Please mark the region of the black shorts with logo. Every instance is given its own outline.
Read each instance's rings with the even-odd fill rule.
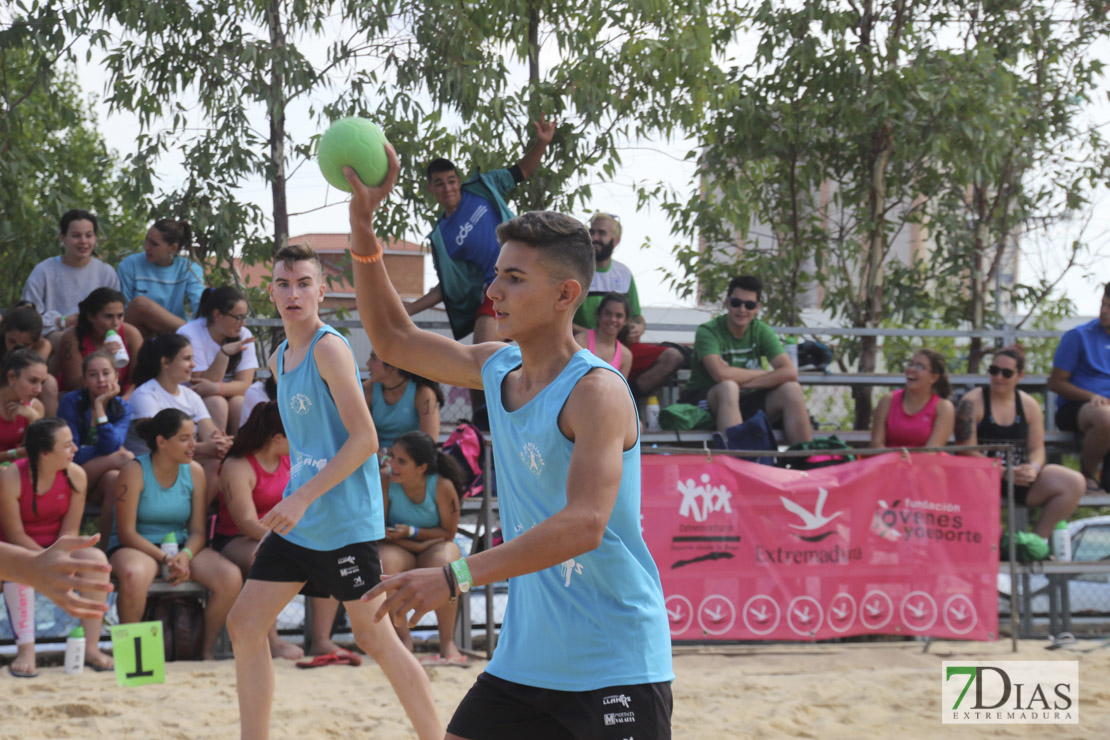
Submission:
[[[358,599],[380,581],[382,570],[376,541],[355,543],[335,550],[317,551],[294,544],[279,535],[271,533],[262,542],[248,577],[255,580],[277,582],[306,582],[301,592],[307,596],[334,597],[342,601],[352,601]]]
[[[448,733],[470,740],[566,740],[574,738],[606,740],[624,740],[630,737],[640,740],[669,740],[671,736],[671,716],[673,705],[670,682],[618,686],[580,692],[562,691],[527,686],[504,680],[484,672],[478,676],[475,683],[461,702],[447,728]]]

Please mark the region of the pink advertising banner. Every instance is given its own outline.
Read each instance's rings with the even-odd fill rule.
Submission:
[[[894,453],[806,472],[768,467],[719,455],[643,455],[643,525],[645,538],[660,571],[673,640],[815,640],[867,634],[925,635],[970,640],[997,639],[997,587],[1001,467],[994,461],[978,458]]]

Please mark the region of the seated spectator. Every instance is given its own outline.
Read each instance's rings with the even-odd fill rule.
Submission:
[[[1057,428],[1075,432],[1082,436],[1081,471],[1086,476],[1086,491],[1096,492],[1100,490],[1100,481],[1106,480],[1110,475],[1105,463],[1110,450],[1110,282],[1105,287],[1098,318],[1068,330],[1061,339],[1054,356],[1052,369],[1048,381],[1048,389],[1057,394],[1056,419]]]
[[[953,430],[955,413],[952,403],[947,400],[950,391],[945,358],[938,353],[927,349],[919,349],[905,365],[906,387],[886,395],[880,400],[875,410],[871,433],[871,447],[876,448],[890,447],[897,448],[938,447],[947,444]]]
[[[28,427],[26,440],[27,458],[0,470],[0,520],[5,541],[34,552],[42,551],[64,536],[78,534],[85,503],[86,482],[84,471],[71,459],[76,449],[71,433],[63,421],[45,417],[34,422]],[[27,678],[37,676],[35,648],[35,592],[31,587],[9,581],[3,584],[4,599],[15,636],[17,655],[8,668],[13,676]],[[97,671],[109,670],[114,664],[112,658],[101,651],[98,646],[102,625],[102,615],[81,619],[86,636],[85,663]],[[103,552],[95,548],[85,548],[74,552],[75,557],[101,563],[107,562]],[[103,602],[108,594],[98,591],[89,591],[81,595]],[[108,582],[107,572],[89,575],[94,580]]]
[[[8,352],[18,349],[30,349],[37,353],[49,362],[53,347],[49,340],[42,336],[43,324],[42,318],[31,303],[21,300],[7,312],[0,323],[0,364]],[[59,390],[57,380],[54,376],[48,373],[44,381],[40,397],[46,417],[55,415],[58,406]]]
[[[1042,507],[1042,511],[1033,531],[1047,541],[1058,523],[1067,519],[1075,510],[1086,486],[1082,474],[1059,465],[1046,463],[1044,440],[1044,416],[1040,405],[1031,395],[1017,389],[1024,376],[1026,356],[1021,346],[1012,345],[996,352],[989,368],[990,382],[989,389],[975,388],[963,396],[956,411],[955,442],[960,445],[1012,444],[1014,448],[1013,478],[1015,502],[1020,505]],[[968,456],[1005,458],[1005,451],[969,451],[960,453]],[[1002,496],[1006,496],[1006,479],[1003,475]]]
[[[197,318],[183,325],[176,332],[188,337],[193,347],[195,368],[193,375],[192,389],[203,399],[217,428],[232,435],[236,432],[245,394],[252,383],[259,365],[253,336],[244,323],[249,315],[247,302],[238,290],[229,285],[216,288],[206,288],[201,298]]]
[[[30,423],[44,417],[43,404],[38,400],[47,372],[45,360],[33,350],[19,349],[6,354],[0,368],[0,462],[12,462],[27,455],[24,445],[24,435]]]
[[[22,299],[31,302],[43,318],[44,332],[53,344],[60,339],[63,331],[76,325],[78,316],[77,304],[98,287],[120,289],[120,280],[113,269],[95,256],[98,228],[97,216],[85,210],[71,209],[60,217],[60,235],[64,251],[61,255],[44,260],[36,265],[27,279],[22,292]]]
[[[596,307],[596,328],[576,333],[574,337],[577,343],[616,368],[628,379],[633,360],[631,351],[619,338],[627,327],[630,308],[628,300],[623,294],[614,292],[606,295]]]
[[[126,321],[139,329],[145,339],[160,334],[174,332],[184,324],[188,317],[185,305],[186,299],[194,314],[198,311],[204,284],[203,270],[199,264],[178,253],[183,249],[188,250],[192,237],[189,222],[162,219],[155,222],[147,232],[142,252],[128,256],[121,261],[118,268],[120,287],[127,301]]]
[[[364,395],[370,410],[378,436],[379,456],[384,458],[396,438],[406,432],[419,430],[435,439],[439,435],[440,409],[445,399],[439,384],[383,362],[372,351],[366,366],[371,376],[363,384]]]
[[[772,329],[758,318],[761,302],[762,283],[757,277],[742,275],[730,280],[725,302],[726,314],[700,325],[696,332],[691,375],[680,397],[680,402],[697,405],[714,413],[718,430],[727,438],[729,429],[738,426],[762,408],[775,426],[781,424],[789,444],[810,441],[812,432],[803,392],[797,380],[797,370]],[[763,368],[764,358],[770,363],[770,371]]]
[[[238,425],[241,429],[246,423],[255,406],[268,401],[276,401],[277,393],[276,382],[271,374],[264,380],[253,382],[244,395],[244,400]]]
[[[199,432],[199,442],[196,448],[196,458],[205,470],[209,488],[207,493],[209,503],[214,499],[218,488],[219,462],[231,446],[232,440],[215,426],[202,399],[188,385],[194,368],[192,347],[187,337],[174,333],[160,335],[144,342],[136,369],[135,381],[138,385],[129,400],[133,413],[132,426],[124,446],[137,457],[150,451],[144,439],[137,429],[138,423],[167,408],[175,408],[188,414]]]
[[[460,513],[459,493],[462,489],[462,472],[455,460],[437,448],[434,439],[421,431],[405,433],[395,440],[388,468],[381,471],[387,529],[386,540],[378,543],[383,574],[396,574],[417,568],[440,568],[462,557],[455,540]],[[467,660],[453,643],[457,605],[453,600],[435,610],[438,624],[440,654],[420,662],[426,665],[467,665]],[[407,647],[412,650],[412,640],[408,628],[402,625],[397,627],[400,636]]]
[[[205,513],[207,509],[205,471],[192,459],[197,446],[193,421],[185,411],[168,407],[139,424],[138,430],[151,451],[125,464],[120,473],[115,494],[115,520],[108,548],[109,559],[119,584],[117,605],[120,623],[134,623],[142,619],[150,586],[164,564],[168,569],[170,584],[194,580],[211,591],[205,605],[203,651],[204,660],[214,659],[213,646],[242,585],[239,568],[211,548],[206,549]],[[176,557],[164,553],[160,545],[170,532],[181,545]]]
[[[108,350],[114,354],[115,348],[105,345],[106,333],[114,330],[123,341],[129,357],[129,364],[118,369],[120,387],[126,398],[133,389],[132,378],[143,341],[141,334],[136,328],[124,322],[124,299],[121,292],[108,288],[97,288],[80,302],[77,324],[63,334],[58,351],[58,367],[62,390],[71,391],[83,387],[83,357],[100,350]]]
[[[289,446],[276,402],[270,401],[256,407],[247,423],[239,432],[221,467],[219,507],[211,547],[239,567],[244,581],[248,576],[258,544],[270,531],[260,524],[260,519],[281,500],[290,476]],[[280,639],[275,623],[270,629],[268,637],[272,656],[295,660],[305,655],[301,648]]]
[[[135,458],[132,453],[123,448],[129,429],[132,413],[129,403],[121,398],[117,372],[110,352],[101,350],[85,356],[83,366],[85,388],[65,394],[59,405],[58,416],[68,424],[78,448],[73,461],[82,467],[87,477],[88,502],[101,506],[100,529],[104,545],[111,530],[112,514],[111,496],[121,465]]]
[[[624,294],[629,301],[628,326],[622,339],[632,356],[631,370],[626,376],[636,398],[645,398],[652,395],[668,381],[686,362],[685,354],[677,348],[639,341],[647,328],[641,312],[635,281],[631,271],[625,264],[611,258],[621,238],[621,226],[619,218],[615,214],[595,213],[590,222],[590,234],[595,252],[595,272],[585,300],[576,312],[574,320],[576,334],[582,330],[598,328],[597,307],[604,296],[611,292]]]

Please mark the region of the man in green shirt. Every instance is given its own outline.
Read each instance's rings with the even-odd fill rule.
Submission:
[[[726,314],[700,325],[696,331],[691,375],[680,397],[680,402],[698,405],[714,414],[718,430],[727,438],[727,430],[738,425],[762,408],[775,426],[781,424],[789,444],[811,440],[811,427],[802,389],[797,380],[797,369],[784,350],[780,340],[769,326],[757,318],[761,305],[762,282],[755,276],[740,275],[730,281],[725,302]],[[771,370],[764,370],[763,359],[768,360]]]

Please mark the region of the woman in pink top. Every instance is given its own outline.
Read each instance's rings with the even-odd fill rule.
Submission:
[[[950,391],[945,357],[936,352],[922,348],[914,354],[905,369],[906,387],[885,396],[880,401],[875,411],[871,434],[871,446],[877,448],[887,447],[902,448],[935,447],[946,445],[954,429],[955,412],[952,403],[946,399]]]
[[[221,466],[217,518],[211,547],[237,565],[245,580],[249,573],[259,541],[269,532],[259,521],[281,500],[290,476],[289,444],[276,402],[270,401],[256,405],[246,422],[240,429]],[[274,624],[268,634],[272,656],[293,659],[304,657],[302,649],[280,639]]]
[[[77,447],[67,423],[57,418],[43,418],[30,423],[26,433],[27,457],[0,471],[0,520],[5,541],[33,552],[41,552],[64,535],[77,535],[85,503],[86,477],[82,468],[73,462]],[[18,653],[8,669],[14,677],[29,678],[37,676],[35,651],[35,591],[28,586],[6,581],[3,585],[3,594],[15,637]],[[86,633],[85,663],[97,671],[107,670],[113,666],[112,658],[100,651],[98,644],[102,625],[102,616],[82,618],[82,625]],[[74,551],[74,556],[99,563],[107,563],[103,552],[95,547]],[[90,592],[82,595],[100,600],[106,599],[106,592]],[[105,572],[95,577],[106,583],[109,575]]]
[[[619,370],[626,379],[632,369],[632,352],[620,341],[619,336],[626,327],[631,310],[629,301],[624,294],[612,292],[604,296],[597,309],[598,328],[577,333],[575,339],[579,345],[584,347],[601,359],[607,362]]]

